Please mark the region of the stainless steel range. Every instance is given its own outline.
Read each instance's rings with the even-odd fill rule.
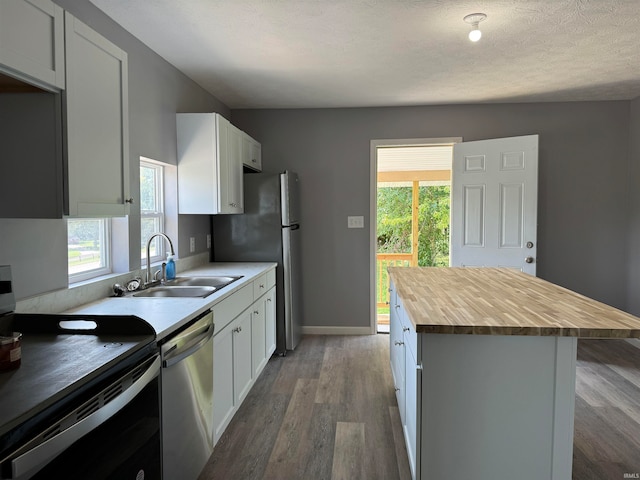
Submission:
[[[154,330],[147,322],[133,316],[58,315],[12,313],[15,308],[9,268],[0,266],[0,332],[21,332],[22,359],[19,368],[0,373],[0,479],[58,478],[75,479],[161,479],[161,452],[159,382],[160,362]]]

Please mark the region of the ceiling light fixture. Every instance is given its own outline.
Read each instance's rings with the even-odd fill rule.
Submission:
[[[472,25],[472,29],[469,33],[469,38],[472,42],[476,42],[481,39],[482,34],[479,28],[479,23],[487,18],[487,15],[483,13],[475,13],[465,16],[463,19],[465,22]]]

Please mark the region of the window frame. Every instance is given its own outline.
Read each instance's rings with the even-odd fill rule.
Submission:
[[[158,220],[159,227],[157,232],[164,232],[165,224],[165,204],[164,179],[165,173],[163,164],[152,159],[144,157],[140,157],[140,169],[145,168],[149,168],[155,170],[155,190],[157,194],[155,200],[156,209],[152,210],[147,210],[143,209],[142,198],[140,204],[140,227],[141,237],[143,229],[142,224],[143,220],[151,218]],[[158,254],[150,257],[150,263],[155,263],[164,261],[166,257],[166,250],[164,241],[157,237],[154,241],[156,242]],[[146,267],[146,248],[147,238],[141,238],[141,265],[142,267]]]
[[[72,217],[67,219],[67,236],[69,233],[68,221],[85,221],[89,220],[94,221],[96,220],[101,221],[102,225],[101,227],[102,233],[101,235],[104,247],[100,252],[104,266],[76,273],[70,273],[68,270],[68,283],[72,284],[81,282],[105,275],[111,274],[113,270],[112,258],[111,219],[107,217],[82,217],[78,218]],[[66,261],[69,262],[69,255]]]

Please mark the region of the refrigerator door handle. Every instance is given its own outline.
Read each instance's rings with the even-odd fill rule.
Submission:
[[[299,226],[301,225],[295,224],[288,227],[289,228],[292,230],[297,230],[301,227]]]

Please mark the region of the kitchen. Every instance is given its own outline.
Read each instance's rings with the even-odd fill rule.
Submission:
[[[625,100],[388,107],[384,108],[232,109],[199,87],[87,1],[61,1],[57,3],[126,51],[129,58],[129,138],[131,191],[136,192],[138,167],[134,159],[144,156],[176,165],[175,112],[219,112],[263,143],[265,170],[276,172],[289,168],[314,181],[307,181],[301,197],[302,217],[308,219],[303,233],[303,270],[314,274],[303,283],[305,333],[370,333],[370,293],[368,287],[369,266],[367,229],[347,230],[345,216],[369,212],[369,143],[371,139],[461,135],[467,140],[539,133],[541,157],[539,209],[539,276],[635,314],[640,313],[638,295],[640,258],[632,247],[637,244],[640,220],[636,185],[640,178],[640,99]],[[67,292],[66,228],[63,220],[1,219],[0,264],[12,264],[19,310],[29,297],[42,294],[60,298],[64,310],[73,307],[63,298],[80,291],[76,287]],[[178,270],[191,268],[179,263],[207,258],[206,235],[211,231],[207,216],[181,215],[177,217]],[[134,208],[124,222],[129,230],[129,242],[120,252],[116,271],[125,274],[138,269],[139,219]],[[78,292],[81,304],[95,299]],[[195,252],[190,253],[189,238],[195,237]],[[5,199],[7,205],[16,199]]]

